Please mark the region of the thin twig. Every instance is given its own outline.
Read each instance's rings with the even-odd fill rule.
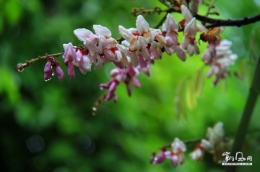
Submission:
[[[28,60],[24,63],[18,63],[17,65],[17,69],[19,72],[23,72],[24,68],[28,67],[30,65],[39,60],[46,59],[46,58],[51,56],[53,57],[57,57],[63,54],[63,51],[62,53],[58,53],[52,54],[48,55],[50,54],[47,54],[43,56],[39,56],[36,58],[32,59],[28,61]]]
[[[166,13],[162,19],[160,21],[154,28],[157,29],[161,26],[162,26],[163,23],[166,19],[168,13]]]
[[[210,12],[210,11],[214,5],[215,1],[216,0],[212,0],[209,6],[208,5],[208,9],[207,12],[205,16],[208,16]]]

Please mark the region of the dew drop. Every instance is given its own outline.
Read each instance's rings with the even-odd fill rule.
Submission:
[[[45,80],[46,82],[51,80],[51,78]]]
[[[24,70],[24,68],[18,68],[18,72],[23,72]]]
[[[92,109],[92,115],[95,116],[96,115],[97,109],[98,108],[94,107]]]
[[[54,74],[56,73],[52,72],[52,76],[56,75]]]

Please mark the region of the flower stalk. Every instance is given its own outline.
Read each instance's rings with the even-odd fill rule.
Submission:
[[[34,63],[35,62],[39,60],[45,59],[45,60],[49,57],[51,56],[55,58],[60,56],[64,53],[62,52],[63,53],[59,53],[51,54],[52,55],[47,54],[43,56],[39,56],[36,58],[32,59],[28,61],[28,60],[24,63],[18,63],[17,65],[17,69],[19,72],[23,72],[24,68],[28,67],[29,65]]]

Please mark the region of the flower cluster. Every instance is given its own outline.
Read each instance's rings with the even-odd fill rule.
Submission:
[[[223,123],[219,122],[212,128],[208,128],[207,131],[206,138],[204,138],[200,140],[190,141],[184,142],[177,138],[175,138],[173,142],[170,144],[161,148],[161,150],[156,156],[156,152],[153,152],[150,158],[150,163],[153,164],[161,164],[166,159],[172,160],[171,161],[173,166],[175,167],[179,164],[183,164],[185,161],[185,157],[184,152],[186,151],[186,147],[185,143],[187,144],[192,142],[196,142],[200,141],[200,143],[196,145],[194,150],[189,154],[190,158],[197,161],[201,162],[206,151],[207,152],[213,154],[213,157],[214,161],[218,162],[222,161],[224,157],[223,157],[222,153],[228,151],[230,151],[232,142],[228,139],[226,138],[224,134]],[[172,150],[167,150],[167,148],[169,148]]]
[[[54,58],[50,56],[48,57],[47,58],[47,62],[44,67],[44,80],[46,81],[50,80],[53,75],[54,75],[54,71],[53,71],[55,68],[56,74],[59,80],[63,80],[64,75],[63,71],[60,66],[59,62],[54,59]]]
[[[205,150],[206,151],[212,154],[214,154],[214,160],[217,162],[221,160],[222,159],[221,154],[225,151],[229,150],[230,149],[231,141],[226,138],[225,138],[223,126],[223,123],[219,122],[212,128],[208,128],[206,138],[201,140],[200,144],[197,145],[192,153],[190,153],[190,157],[194,160],[201,161],[203,158]]]
[[[185,160],[184,152],[186,151],[186,147],[184,143],[180,140],[177,138],[175,138],[173,142],[171,144],[172,149],[171,151],[167,151],[165,147],[162,148],[160,153],[156,156],[155,152],[153,152],[151,157],[150,159],[150,163],[154,164],[158,164],[162,163],[165,159],[170,159],[172,163],[173,167],[175,167],[179,164],[183,164]]]
[[[67,65],[69,78],[73,81],[75,78],[74,66],[78,67],[80,71],[84,74],[91,70],[93,63],[94,69],[98,69],[109,62],[114,63],[117,68],[111,71],[111,79],[108,83],[99,85],[101,89],[108,89],[105,99],[108,100],[112,99],[117,100],[115,91],[117,86],[122,82],[126,84],[127,91],[129,96],[131,95],[131,82],[136,88],[142,87],[136,77],[142,72],[150,77],[150,67],[156,59],[161,59],[163,51],[170,55],[176,53],[177,57],[182,61],[186,61],[186,54],[192,55],[200,53],[197,43],[196,36],[197,32],[202,32],[201,39],[209,44],[208,48],[205,53],[201,57],[205,64],[211,66],[208,76],[217,75],[213,85],[216,85],[220,79],[225,78],[228,72],[228,66],[236,60],[237,56],[230,51],[231,42],[225,40],[220,42],[221,37],[219,35],[222,30],[214,28],[210,30],[207,29],[201,24],[196,23],[196,19],[185,5],[181,5],[180,8],[184,19],[178,23],[171,14],[166,15],[166,20],[161,29],[150,28],[149,23],[144,19],[142,15],[138,15],[136,22],[136,28],[131,28],[127,29],[120,25],[118,28],[123,40],[119,42],[114,39],[110,30],[104,26],[98,25],[93,26],[94,32],[84,28],[74,30],[74,34],[83,44],[79,46],[74,46],[70,43],[63,45],[64,49],[63,55],[64,63]],[[54,66],[59,79],[63,79],[63,73],[59,65],[55,60],[47,58],[47,62],[44,71],[44,79],[47,80],[51,78],[52,70]],[[183,33],[183,40],[179,42],[178,38],[179,26]]]
[[[111,71],[111,76],[113,79],[107,84],[100,84],[101,89],[105,89],[104,88],[109,90],[108,93],[105,98],[107,100],[111,100],[109,99],[113,98],[115,102],[117,99],[117,97],[115,93],[116,87],[120,82],[124,82],[126,84],[127,90],[129,97],[131,94],[131,88],[130,83],[132,83],[135,87],[139,88],[140,86],[140,82],[134,77],[136,76],[140,73],[139,72],[138,70],[134,68],[132,64],[129,64],[128,68],[126,69],[122,69],[118,68]]]
[[[126,85],[128,94],[131,95],[131,87],[129,83],[132,82],[135,87],[139,88],[140,84],[135,77],[141,72],[143,72],[149,76],[150,74],[150,67],[154,62],[154,60],[162,58],[162,53],[165,52],[170,55],[174,53],[184,62],[186,59],[186,53],[192,56],[194,54],[198,54],[199,50],[196,41],[196,34],[198,31],[205,32],[208,30],[202,25],[196,23],[196,19],[192,15],[186,6],[182,5],[181,7],[182,13],[185,19],[182,22],[181,26],[184,31],[184,37],[181,45],[178,41],[178,28],[179,30],[178,22],[169,13],[166,18],[166,22],[162,26],[162,30],[150,28],[148,23],[140,14],[137,18],[136,23],[136,28],[131,28],[127,29],[122,26],[119,26],[119,32],[123,39],[120,44],[113,38],[111,32],[108,28],[98,25],[93,26],[95,33],[83,28],[74,30],[74,33],[81,42],[84,44],[80,46],[74,46],[70,43],[68,44],[64,44],[64,51],[63,56],[65,64],[68,66],[68,74],[73,82],[75,77],[74,66],[77,66],[83,74],[91,70],[91,65],[94,64],[94,68],[97,69],[109,62],[113,63],[118,67],[111,72],[112,79],[106,84],[102,84],[99,86],[103,89],[108,89],[108,93],[105,99],[108,100],[112,98],[115,100],[117,99],[115,93],[116,87],[120,82],[124,82]]]
[[[231,41],[225,40],[220,41],[220,32],[222,32],[223,28],[219,27],[211,30],[209,35],[201,34],[201,39],[206,42],[208,42],[208,47],[205,52],[201,55],[201,59],[203,60],[206,65],[210,66],[210,70],[208,72],[207,76],[209,77],[213,75],[215,75],[215,79],[213,83],[214,87],[220,80],[221,79],[225,79],[228,74],[228,69],[230,65],[234,64],[237,58],[237,55],[232,53],[232,51],[230,50],[232,43]]]
[[[205,53],[201,56],[202,59],[208,62],[207,64],[211,66],[211,67],[207,75],[209,77],[213,75],[217,76],[216,77],[214,83],[215,86],[221,78],[222,79],[226,77],[228,73],[228,67],[233,64],[237,58],[237,55],[232,53],[232,52],[230,49],[232,42],[231,42],[227,40],[224,40],[219,43],[220,44],[213,45],[209,45],[209,49],[207,49]]]

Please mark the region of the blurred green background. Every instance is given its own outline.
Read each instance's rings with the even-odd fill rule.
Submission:
[[[14,172],[44,171],[49,172],[91,172],[95,171],[118,172],[134,172],[197,171],[222,171],[226,168],[213,162],[211,155],[207,154],[201,163],[191,161],[186,152],[186,163],[174,169],[169,160],[160,165],[150,165],[149,160],[151,152],[166,144],[170,143],[176,137],[185,140],[205,137],[207,127],[212,127],[217,121],[222,121],[226,132],[231,139],[237,128],[246,99],[257,59],[259,55],[260,25],[257,23],[239,28],[235,27],[227,28],[223,33],[223,37],[233,42],[232,51],[240,56],[236,64],[231,67],[231,71],[238,71],[242,76],[241,80],[232,75],[216,87],[212,87],[213,78],[203,80],[209,68],[205,66],[199,76],[197,71],[204,67],[199,56],[189,57],[184,64],[175,55],[171,56],[163,55],[163,59],[155,62],[151,69],[151,77],[146,77],[143,73],[139,77],[142,85],[141,89],[133,89],[132,97],[128,98],[124,85],[120,85],[117,92],[119,98],[116,104],[111,101],[102,103],[95,117],[91,113],[92,105],[103,92],[99,88],[99,84],[109,81],[109,73],[113,66],[109,64],[105,66],[100,70],[82,75],[76,68],[76,78],[74,82],[70,81],[68,76],[61,82],[54,76],[50,82],[43,81],[43,69],[46,61],[39,61],[26,69],[20,74],[16,69],[16,64],[47,53],[57,53],[63,50],[62,44],[70,42],[76,45],[80,44],[72,32],[77,28],[87,28],[92,30],[92,24],[98,24],[108,27],[112,31],[114,38],[119,38],[118,25],[122,25],[127,28],[135,27],[135,17],[131,16],[131,8],[136,7],[152,8],[156,6],[165,7],[156,0],[151,1],[137,0],[133,1],[111,0],[99,0],[95,1],[87,0],[55,0],[0,0],[0,135],[0,147],[1,151],[0,170]],[[222,0],[217,0],[216,5],[216,10],[221,13],[221,18],[239,18],[259,14],[260,0],[238,1],[234,2]],[[253,167],[240,167],[237,171],[256,171],[260,168],[259,161],[259,151],[260,137],[259,132],[247,134],[244,155],[253,156]],[[258,100],[250,125],[250,130],[259,128],[260,114],[260,104]],[[153,14],[145,17],[152,27],[160,21],[162,15]],[[207,8],[202,5],[200,14],[205,14]],[[200,51],[205,51],[206,45],[201,42]],[[188,146],[188,152],[193,151],[194,143]],[[172,14],[178,20],[182,19],[179,14]],[[194,85],[201,84],[198,90]],[[64,63],[63,70],[67,73]]]

